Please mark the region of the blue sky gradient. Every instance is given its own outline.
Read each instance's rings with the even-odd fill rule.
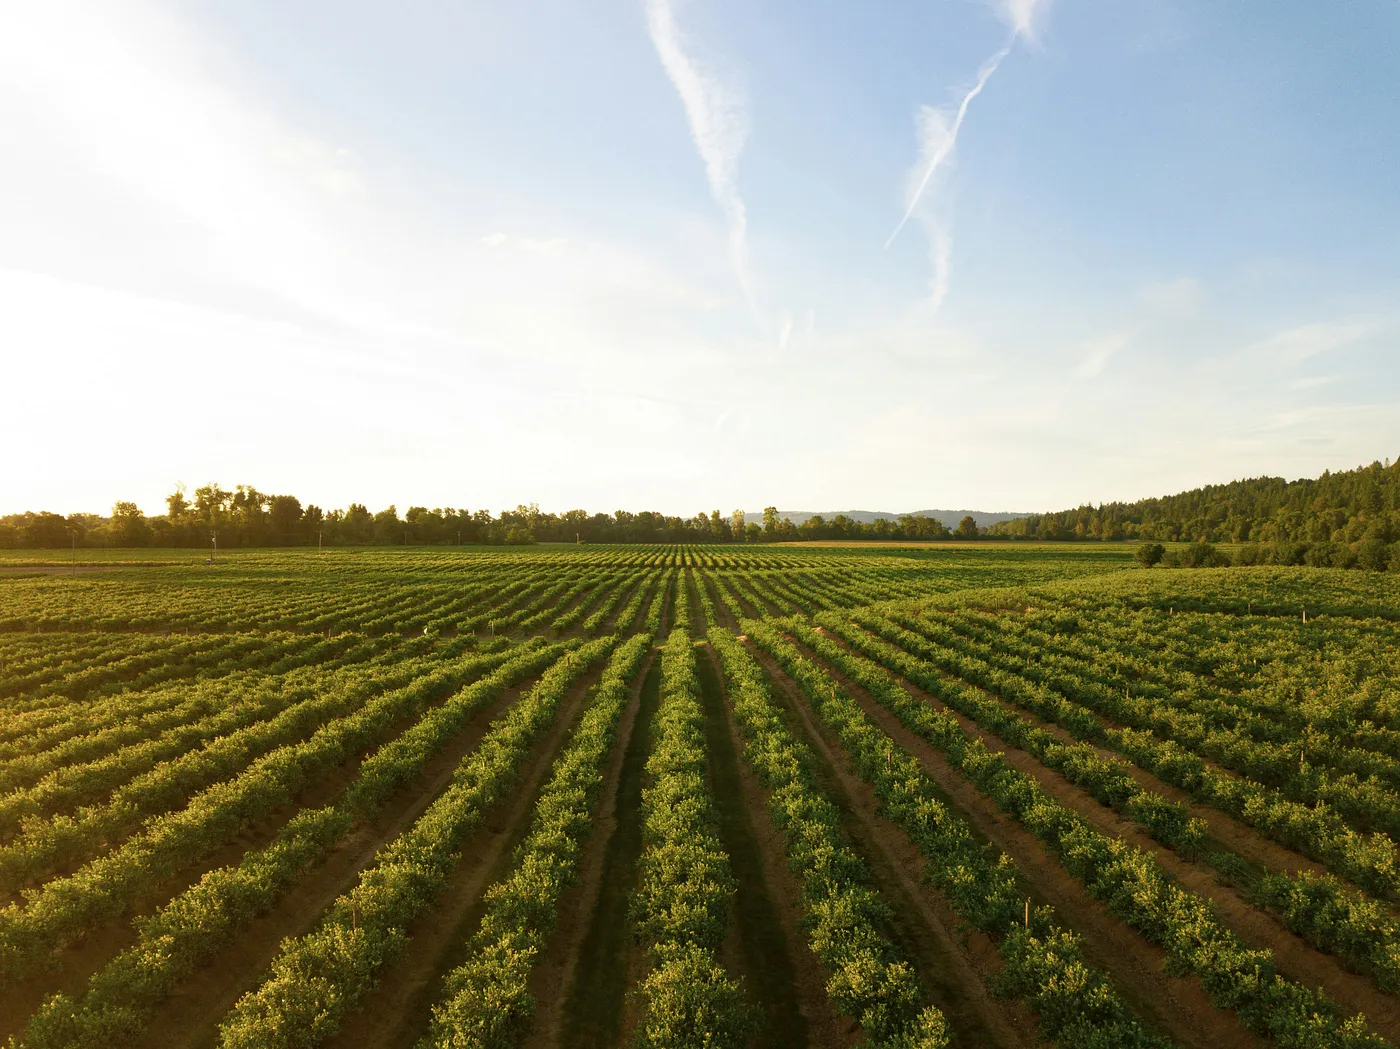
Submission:
[[[0,423],[10,457],[0,509],[95,509],[132,497],[153,513],[174,482],[246,481],[325,504],[659,508],[671,512],[756,505],[1045,509],[1156,494],[1262,472],[1297,477],[1397,454],[1400,423],[1400,5],[1384,0],[1328,3],[1179,0],[957,0],[873,5],[695,0],[512,4],[216,0],[60,0],[10,9],[0,52],[0,266],[0,332],[15,402]],[[961,101],[1003,50],[921,195],[913,199]]]

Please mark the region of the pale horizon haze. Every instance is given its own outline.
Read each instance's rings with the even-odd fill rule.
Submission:
[[[0,511],[106,512],[120,498],[159,514],[174,484],[243,483],[322,505],[653,509],[687,516],[716,507],[1043,510],[1158,495],[1259,474],[1305,477],[1400,455],[1400,2],[1284,0],[931,0],[877,4],[663,0],[369,3],[364,0],[0,0],[0,443]]]

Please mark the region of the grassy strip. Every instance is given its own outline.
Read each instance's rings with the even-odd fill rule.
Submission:
[[[629,699],[629,686],[649,648],[651,636],[638,633],[615,651],[566,749],[554,762],[550,779],[537,802],[532,829],[518,850],[516,870],[486,891],[487,910],[471,942],[469,959],[445,977],[441,1003],[433,1007],[431,1030],[421,1044],[446,1049],[498,1049],[518,1045],[527,1035],[536,1004],[527,989],[528,977],[556,924],[559,897],[576,876],[579,853],[591,830],[592,813],[603,784],[602,765],[614,746],[616,726]]]
[[[408,925],[429,910],[458,860],[460,845],[493,806],[506,798],[517,785],[519,767],[553,720],[559,704],[573,682],[608,654],[616,640],[610,635],[564,655],[548,669],[534,689],[494,723],[492,730],[459,768],[451,785],[409,829],[384,848],[360,875],[358,885],[331,905],[314,932],[286,940],[262,985],[241,998],[221,1025],[221,1045],[230,1049],[272,1049],[315,1046],[336,1032],[343,1018],[377,982],[381,972],[409,945]]]

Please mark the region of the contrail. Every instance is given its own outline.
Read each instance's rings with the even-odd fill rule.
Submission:
[[[748,271],[746,237],[747,233],[746,209],[736,186],[737,163],[748,134],[747,115],[741,93],[701,69],[685,51],[670,0],[646,0],[646,17],[650,37],[666,72],[681,98],[693,138],[704,165],[711,193],[728,223],[731,262],[751,309],[758,316]]]
[[[958,107],[952,126],[942,134],[942,140],[931,150],[927,150],[929,143],[927,136],[925,143],[926,150],[931,153],[922,177],[912,195],[905,213],[883,246],[888,248],[904,227],[916,208],[933,175],[951,154],[971,102],[983,89],[1004,58],[1009,54],[1011,43],[1009,42],[981,67],[975,84],[964,96]]]

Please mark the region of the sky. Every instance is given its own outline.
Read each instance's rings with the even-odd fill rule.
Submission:
[[[322,505],[655,509],[674,514],[767,505],[899,511],[930,507],[1033,511],[1156,495],[1251,475],[1307,476],[1400,455],[1400,7],[1394,0],[942,0],[855,5],[831,0],[522,0],[518,3],[339,0],[0,0],[0,510],[104,511],[120,498],[157,514],[175,484],[244,483]]]

